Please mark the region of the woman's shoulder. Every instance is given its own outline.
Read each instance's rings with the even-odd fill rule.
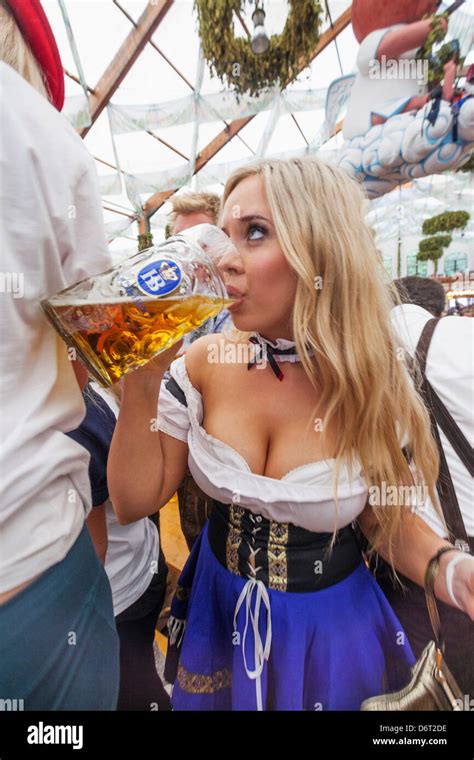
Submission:
[[[214,333],[200,337],[189,346],[184,355],[184,363],[189,379],[194,387],[200,392],[208,379],[212,376],[215,377],[219,370],[225,362],[219,361],[215,358],[225,354],[226,346],[233,343],[225,333]]]

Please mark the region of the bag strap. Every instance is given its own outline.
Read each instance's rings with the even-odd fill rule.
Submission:
[[[424,376],[429,387],[431,399],[435,414],[436,420],[451,444],[456,453],[463,463],[471,476],[474,477],[474,451],[465,435],[454,420],[452,416],[426,377],[426,362],[428,350],[434,330],[440,318],[434,318],[426,323],[419,340],[416,350],[416,358],[423,376]]]
[[[463,463],[472,456],[472,450],[468,442],[441,400],[432,387],[426,376],[426,361],[431,338],[440,318],[433,318],[425,324],[416,348],[415,357],[418,362],[422,377],[421,392],[430,416],[432,432],[438,447],[440,462],[437,490],[450,541],[459,548],[469,551],[468,539],[457,497],[449,470],[439,433],[438,423]]]
[[[469,442],[459,427],[454,420],[434,389],[428,381],[434,410],[437,421],[458,456],[472,477],[474,477],[474,449],[470,446]]]

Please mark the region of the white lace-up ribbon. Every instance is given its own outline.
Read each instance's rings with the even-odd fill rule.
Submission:
[[[296,342],[285,339],[279,338],[274,341],[271,341],[261,336],[258,332],[255,332],[251,335],[257,339],[264,356],[266,356],[267,346],[275,352],[273,355],[278,362],[290,362],[292,363],[301,362],[301,359],[297,352],[296,346]],[[292,353],[284,354],[277,353],[282,350],[285,351],[292,351]],[[313,356],[313,351],[309,350],[310,356]]]
[[[267,589],[263,582],[252,577],[246,583],[242,590],[237,602],[234,615],[234,632],[237,632],[237,619],[240,608],[245,604],[245,610],[246,614],[244,631],[241,644],[245,670],[249,679],[256,681],[256,690],[257,710],[263,711],[262,698],[261,677],[265,663],[269,658],[272,635],[270,601]],[[253,670],[249,669],[246,658],[245,646],[249,621],[251,622],[254,638],[254,656],[255,666]],[[259,622],[262,605],[267,609],[267,626],[264,644],[260,636]],[[256,594],[255,599],[255,608],[252,612],[252,598],[255,590]]]

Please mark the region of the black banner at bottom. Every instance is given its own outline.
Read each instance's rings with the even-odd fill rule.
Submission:
[[[171,751],[192,758],[195,753],[217,751],[220,757],[237,752],[247,753],[258,748],[266,754],[271,751],[286,755],[293,750],[300,755],[308,753],[314,758],[322,753],[342,757],[389,757],[450,758],[474,760],[474,712],[441,713],[381,712],[304,712],[280,713],[220,712],[207,713],[69,712],[0,712],[0,760],[15,760],[27,757],[70,758],[97,757],[98,753],[122,755],[127,751],[133,753],[130,760]]]

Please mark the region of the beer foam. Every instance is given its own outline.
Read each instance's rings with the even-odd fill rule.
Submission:
[[[108,299],[103,297],[99,300],[94,299],[92,300],[86,298],[64,299],[59,299],[54,297],[46,300],[53,308],[58,307],[67,307],[100,306],[126,304],[136,303],[138,305],[141,303],[151,303],[161,301],[182,300],[190,296],[180,296],[156,298],[143,296],[138,296],[134,297],[126,294],[122,297],[118,296],[112,296]]]

